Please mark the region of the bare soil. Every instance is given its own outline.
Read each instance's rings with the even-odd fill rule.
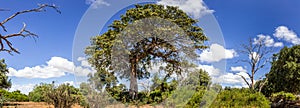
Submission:
[[[7,106],[2,107],[4,108],[54,108],[54,106],[52,105],[50,105],[44,102],[12,102],[8,103],[11,105]],[[84,108],[78,105],[74,105],[74,106],[71,107],[74,108]]]
[[[52,105],[50,105],[44,102],[11,102],[6,104],[10,104],[9,106],[5,106],[2,108],[54,108],[54,106]],[[126,106],[119,104],[121,105],[113,105],[105,107],[107,108],[139,108],[134,106],[124,107]],[[162,108],[164,107],[156,106],[156,107],[148,105],[144,105],[139,107],[140,108]],[[71,107],[74,108],[84,108],[78,105],[74,105],[74,106]]]

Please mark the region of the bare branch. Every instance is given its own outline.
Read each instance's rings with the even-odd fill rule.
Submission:
[[[18,54],[20,53],[17,49],[12,46],[12,43],[7,39],[14,37],[33,37],[35,41],[35,39],[37,36],[37,35],[33,33],[26,29],[26,25],[27,24],[23,23],[23,27],[21,29],[18,33],[9,34],[5,35],[0,34],[0,51],[4,51],[7,52],[12,55],[12,52],[18,53]],[[46,11],[45,8],[50,7],[48,8],[53,8],[56,12],[60,13],[62,12],[58,10],[58,6],[57,8],[53,3],[53,5],[43,4],[39,4],[37,8],[26,10],[20,11],[13,14],[7,18],[3,20],[0,24],[1,28],[2,26],[3,31],[7,32],[7,30],[5,26],[3,25],[6,23],[17,16],[21,14],[33,12],[41,12]],[[0,9],[0,11],[4,11],[6,10]],[[9,48],[5,48],[6,45]]]
[[[60,13],[62,12],[57,9],[59,8],[54,5],[42,4],[37,5],[40,7],[32,9],[20,11],[15,13],[1,22],[0,24],[4,31],[7,32],[7,30],[5,28],[4,24],[18,15],[31,12],[38,12],[47,11],[45,9],[46,7],[53,8],[55,11],[56,9],[56,12]]]
[[[30,36],[35,38],[36,36],[37,38],[37,35],[33,33],[29,32],[31,31],[26,30],[26,25],[27,24],[23,23],[23,28],[17,33],[9,34],[4,36],[0,36],[0,41],[1,39],[0,44],[1,46],[0,51],[6,51],[11,54],[11,52],[14,52],[19,54],[20,52],[12,46],[12,44],[8,39],[8,38],[15,37],[20,37],[18,36],[24,37],[28,37]],[[5,49],[4,47],[3,40],[9,48],[10,49]]]
[[[251,86],[249,82],[248,82],[244,76],[240,75],[238,75],[242,77],[242,78],[246,83],[249,87],[250,89],[251,87]]]

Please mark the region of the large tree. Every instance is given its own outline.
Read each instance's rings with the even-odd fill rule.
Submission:
[[[300,93],[300,51],[300,45],[297,45],[290,48],[286,47],[282,48],[280,52],[281,53],[275,54],[271,69],[267,76],[268,80],[268,85],[267,83],[266,89],[267,87],[269,91],[267,91],[273,93],[282,91],[289,92],[293,93],[298,94]]]
[[[96,81],[100,87],[106,86],[107,87],[117,84],[117,77],[129,79],[130,83],[129,92],[133,100],[136,97],[138,89],[137,79],[150,78],[150,69],[152,64],[156,59],[160,62],[166,63],[165,71],[166,73],[165,80],[173,73],[179,74],[183,71],[184,64],[188,62],[187,58],[191,58],[195,59],[196,50],[207,48],[202,43],[207,40],[207,38],[200,27],[196,26],[197,20],[191,18],[184,12],[177,7],[152,4],[145,4],[143,5],[135,5],[135,8],[128,9],[125,14],[121,15],[120,20],[116,20],[111,24],[106,32],[98,36],[95,36],[91,41],[91,46],[87,47],[85,52],[89,58],[87,59],[97,71],[92,79],[97,77],[101,80]],[[123,54],[128,55],[126,59],[121,60],[113,58]],[[193,43],[186,44],[185,41],[177,41],[178,38],[186,38]],[[126,66],[128,66],[129,70],[126,70]],[[179,56],[184,56],[184,59],[183,59]],[[176,39],[172,41],[172,43],[170,39]],[[189,53],[181,53],[185,51]],[[137,40],[136,42],[132,40]],[[125,51],[120,51],[125,49]]]

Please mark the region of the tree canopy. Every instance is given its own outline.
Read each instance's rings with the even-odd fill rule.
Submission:
[[[48,84],[42,83],[41,84],[34,87],[33,92],[32,90],[29,94],[29,100],[37,102],[46,102],[49,104],[55,105],[53,106],[56,108],[71,108],[71,106],[77,103],[78,104],[85,103],[85,101],[82,94],[81,93],[78,88],[76,88],[67,83],[68,84],[62,84],[58,86],[55,86],[53,81],[53,83],[52,84]]]
[[[300,45],[297,45],[290,48],[286,47],[283,48],[278,54],[274,55],[274,61],[272,62],[272,66],[270,71],[267,76],[268,80],[269,79],[268,83],[267,88],[272,88],[269,92],[273,93],[282,91],[289,92],[296,94],[299,94],[300,92],[300,67]]]
[[[93,37],[91,41],[91,45],[87,47],[85,52],[88,56],[88,60],[97,71],[94,75],[90,75],[90,81],[94,81],[98,90],[103,88],[101,87],[111,87],[117,84],[119,79],[126,79],[130,80],[129,92],[133,100],[137,96],[138,86],[137,80],[151,77],[150,69],[155,61],[166,64],[163,72],[166,72],[165,79],[169,78],[173,73],[180,75],[183,70],[184,65],[192,62],[188,61],[195,59],[196,50],[207,48],[203,43],[204,41],[208,40],[200,27],[196,26],[197,20],[192,19],[184,12],[177,7],[152,4],[145,4],[143,5],[135,5],[135,8],[128,9],[125,14],[121,15],[120,20],[116,20],[111,24],[106,32],[98,36]],[[185,42],[189,39],[189,43]]]

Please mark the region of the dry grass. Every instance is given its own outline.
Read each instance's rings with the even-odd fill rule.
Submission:
[[[16,104],[13,106],[5,106],[2,108],[54,108],[54,106],[52,105],[50,105],[44,102],[11,102],[8,104]],[[74,105],[74,106],[71,107],[74,108],[84,108],[78,105]]]

